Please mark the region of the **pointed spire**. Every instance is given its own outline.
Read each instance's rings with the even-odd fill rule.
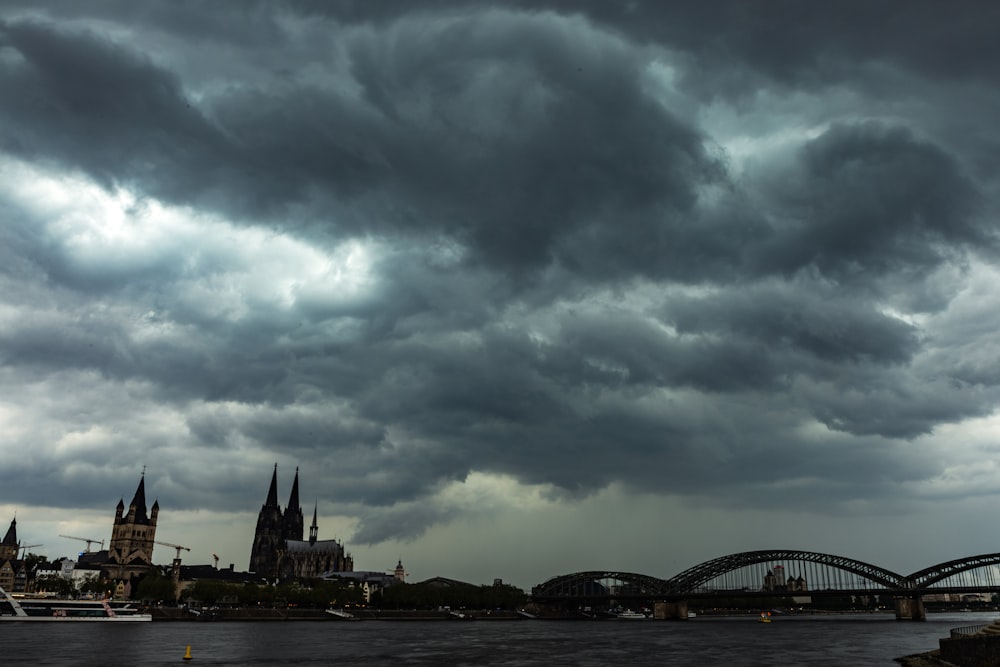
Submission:
[[[264,507],[278,507],[277,490],[277,463],[275,463],[271,481],[266,501]]]
[[[297,466],[289,500],[286,511],[294,511],[300,509],[299,498],[299,480],[298,476],[299,470]]]
[[[10,526],[2,542],[0,542],[3,546],[16,547],[19,545],[16,533],[16,517],[11,522]]]
[[[309,540],[310,544],[314,544],[318,538],[318,529],[317,518],[318,500],[314,506],[314,512],[311,527],[310,525]]]
[[[133,506],[135,509],[135,517],[138,522],[143,522],[147,520],[144,480],[144,470],[134,496],[130,504],[130,513]]]

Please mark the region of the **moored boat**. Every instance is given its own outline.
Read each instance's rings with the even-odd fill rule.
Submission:
[[[0,586],[0,621],[80,622],[135,622],[152,621],[152,615],[143,612],[128,602],[114,602],[106,600],[77,600],[37,597],[14,598]]]

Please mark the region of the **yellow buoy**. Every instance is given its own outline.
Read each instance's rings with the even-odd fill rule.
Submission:
[[[183,660],[188,661],[192,660],[191,650],[191,646],[187,644],[185,656],[184,654],[183,659]]]

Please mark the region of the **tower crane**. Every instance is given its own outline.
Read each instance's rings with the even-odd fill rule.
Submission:
[[[154,543],[170,547],[176,549],[176,555],[173,561],[172,568],[172,577],[175,584],[179,581],[181,564],[180,554],[181,550],[191,551],[191,549],[181,545],[154,540]]]
[[[59,536],[64,538],[77,540],[86,542],[86,546],[85,553],[91,553],[91,544],[96,543],[100,544],[101,551],[103,550],[104,544],[104,540],[100,540],[81,537],[72,536],[60,534]]]
[[[180,554],[181,550],[191,551],[191,549],[187,547],[181,545],[159,541],[154,541],[154,543],[159,545],[168,546],[176,549],[176,554],[175,559],[180,561]]]
[[[45,545],[39,544],[34,544],[30,545],[21,545],[18,549],[23,550],[21,557],[22,561],[27,554],[27,549],[44,546]]]

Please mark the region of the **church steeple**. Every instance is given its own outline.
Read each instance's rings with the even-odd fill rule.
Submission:
[[[17,538],[16,529],[16,517],[11,522],[10,526],[0,545],[0,565],[9,560],[16,560],[20,546]]]
[[[299,470],[297,466],[296,469],[289,501],[286,510],[295,510],[300,509],[299,498]]]
[[[18,543],[16,531],[16,517],[12,519],[12,520],[9,528],[1,544],[4,546],[18,546]]]
[[[135,523],[148,523],[144,483],[144,471],[134,496],[129,506],[129,512],[130,516],[134,516]]]
[[[284,548],[284,539],[285,527],[284,518],[278,502],[277,479],[277,462],[275,464],[266,500],[259,513],[250,558],[250,571],[269,578],[278,576],[278,552]]]
[[[299,490],[298,467],[296,471],[288,504],[283,514],[283,533],[284,539],[301,541],[303,539],[304,525],[303,514],[299,502]]]
[[[269,490],[264,506],[267,508],[278,508],[277,485],[277,463],[275,463]]]
[[[310,544],[315,544],[318,538],[317,511],[318,505],[318,501],[314,506],[314,513],[311,526],[310,525],[309,540]]]
[[[144,473],[145,466],[135,493],[128,507],[127,513],[123,515],[124,503],[120,500],[116,508],[111,540],[108,548],[109,560],[102,567],[109,576],[121,579],[126,579],[144,572],[152,565],[152,555],[155,542],[156,522],[159,509],[158,503],[154,504],[152,518],[147,513]]]

